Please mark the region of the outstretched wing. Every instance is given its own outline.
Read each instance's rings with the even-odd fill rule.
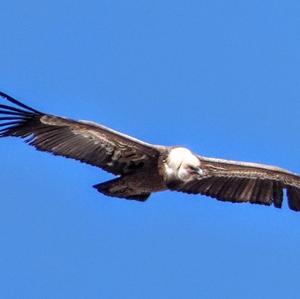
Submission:
[[[1,92],[0,96],[15,105],[16,107],[0,104],[0,137],[14,136],[24,138],[26,142],[41,151],[49,152],[53,154],[75,159],[103,169],[117,175],[121,175],[132,171],[137,168],[156,163],[160,152],[159,147],[141,141],[98,124],[90,122],[72,120],[43,113],[21,103],[15,99]]]
[[[281,208],[283,197],[283,189],[287,189],[288,204],[291,209],[296,211],[300,211],[300,177],[283,169],[271,166],[261,164],[241,162],[203,157],[199,157],[203,174],[202,176],[193,175],[189,181],[179,184],[175,190],[195,194],[200,193],[223,201],[238,202],[247,202],[266,205],[270,205],[273,203],[276,208]]]

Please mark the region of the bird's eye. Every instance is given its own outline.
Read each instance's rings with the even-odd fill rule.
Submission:
[[[193,171],[198,171],[198,167],[197,167],[190,165],[189,168]]]

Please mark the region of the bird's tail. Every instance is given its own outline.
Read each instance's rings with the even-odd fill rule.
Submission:
[[[126,182],[123,177],[119,177],[119,178],[114,179],[92,186],[98,191],[108,196],[122,198],[132,200],[142,201],[146,201],[150,195],[152,193],[139,193],[135,192],[129,188]]]

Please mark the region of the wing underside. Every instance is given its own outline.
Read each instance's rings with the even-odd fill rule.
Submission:
[[[1,97],[14,104],[14,106],[0,104],[0,137],[14,136],[23,138],[29,144],[41,151],[49,152],[55,155],[60,155],[69,158],[75,159],[103,169],[114,174],[119,175],[125,174],[151,163],[157,163],[157,159],[159,155],[159,147],[141,141],[98,124],[89,122],[72,120],[43,113],[23,104],[7,95],[0,92]]]
[[[300,211],[300,179],[297,175],[280,168],[261,164],[248,163],[200,157],[201,162],[201,166],[204,171],[204,176],[193,176],[190,180],[181,183],[176,186],[175,190],[193,194],[203,194],[217,199],[222,201],[239,202],[247,202],[266,205],[273,205],[278,208],[281,208],[283,199],[284,189],[287,189],[287,194],[288,204],[291,209],[296,211]]]

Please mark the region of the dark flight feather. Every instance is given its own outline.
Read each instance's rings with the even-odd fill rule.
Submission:
[[[0,92],[1,96],[19,107],[13,107],[1,104],[0,114],[9,115],[0,119],[0,137],[14,136],[24,138],[26,142],[39,150],[74,159],[99,167],[107,171],[118,175],[130,172],[145,164],[157,163],[160,152],[156,147],[97,124],[83,121],[76,121],[43,113],[19,102],[6,94]]]
[[[281,209],[283,197],[283,189],[287,187],[287,194],[289,207],[293,210],[300,211],[300,178],[296,175],[283,169],[278,168],[261,164],[249,163],[203,157],[199,156],[201,163],[201,167],[205,174],[202,178],[200,175],[186,182],[179,182],[178,185],[173,187],[173,190],[196,194],[202,194],[207,195],[222,201],[239,202],[247,202],[266,205],[272,205]]]

